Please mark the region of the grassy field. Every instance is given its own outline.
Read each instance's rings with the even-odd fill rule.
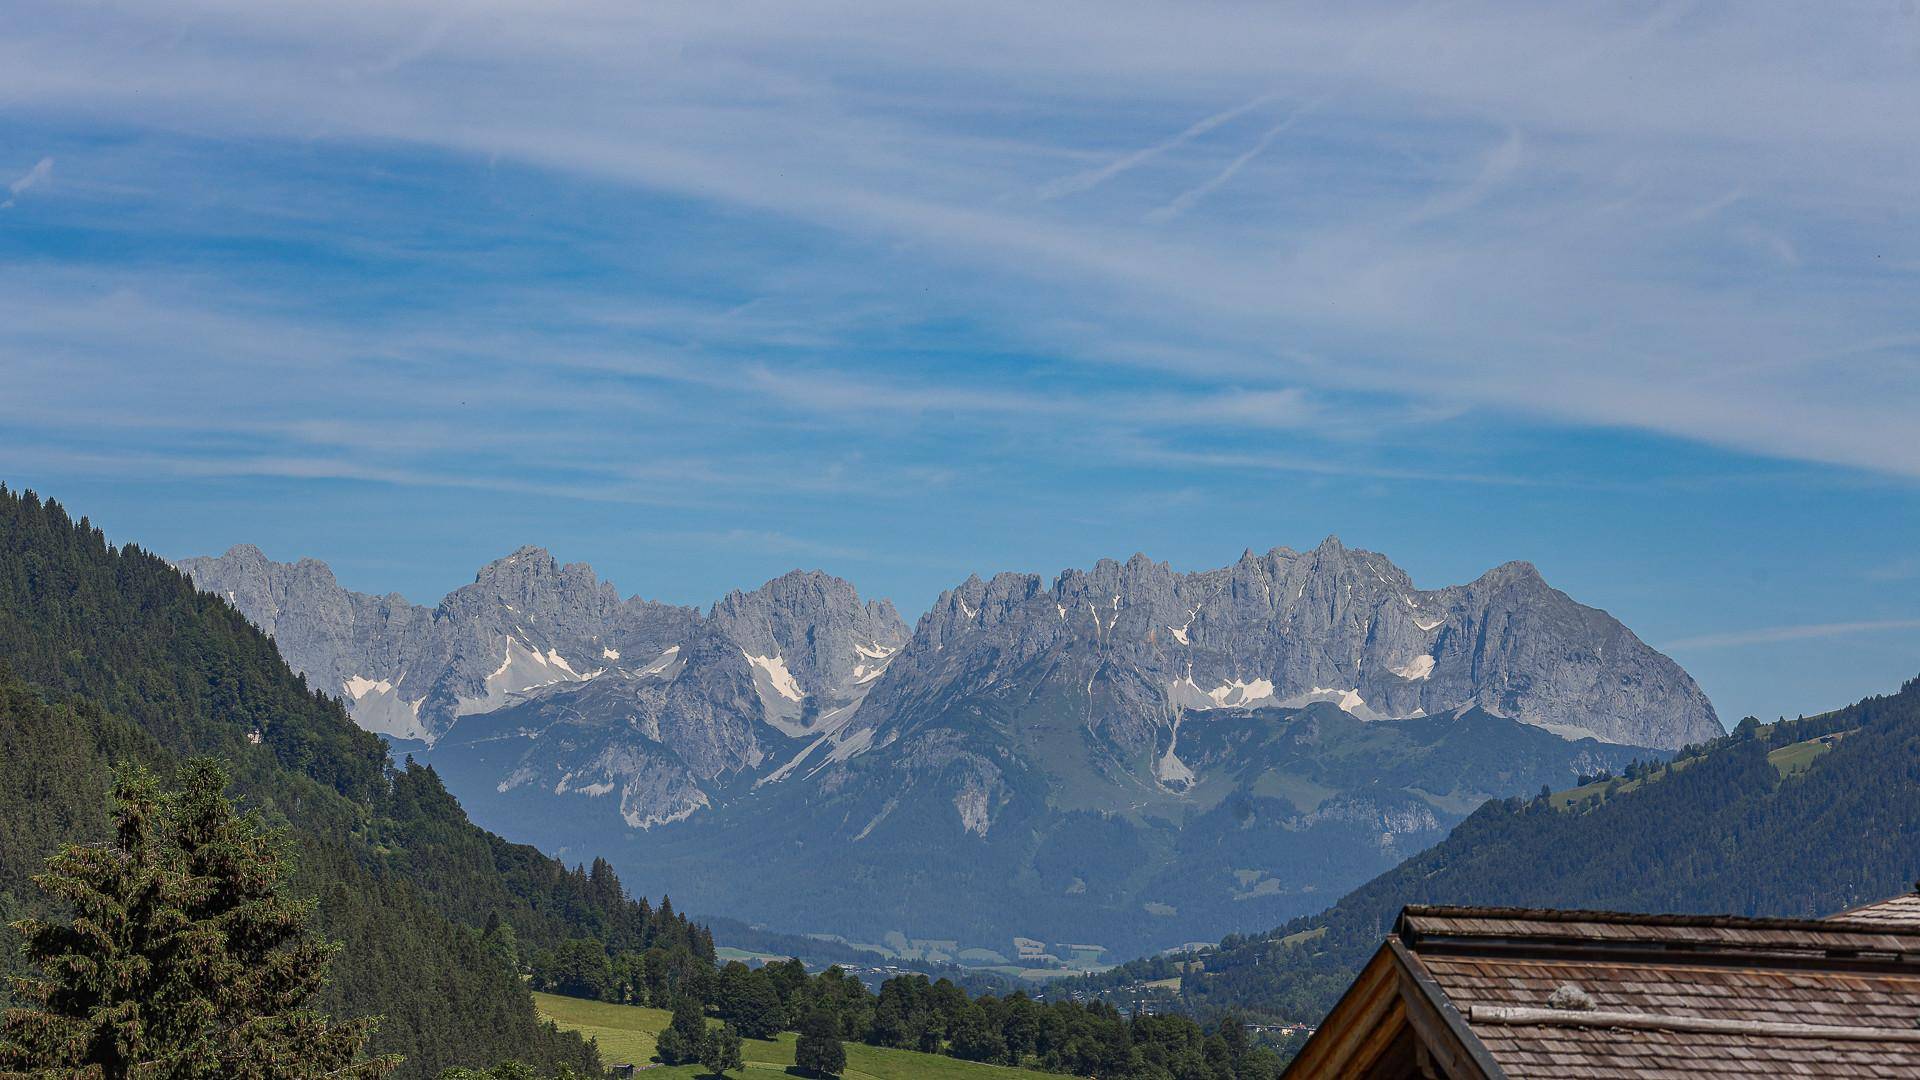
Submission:
[[[715,951],[720,964],[735,960],[747,963],[751,966],[767,963],[784,962],[788,957],[784,955],[756,952],[721,945]]]
[[[1774,749],[1768,755],[1769,763],[1773,764],[1782,778],[1809,767],[1814,760],[1831,749],[1834,743],[1853,732],[1842,731]]]
[[[562,1027],[597,1039],[604,1063],[649,1063],[659,1034],[668,1024],[672,1015],[664,1010],[609,1004],[540,993],[533,994],[539,1013]],[[961,1061],[946,1057],[846,1043],[848,1066],[843,1080],[1060,1080],[1055,1074]],[[794,1064],[794,1034],[785,1032],[772,1041],[745,1040],[742,1048],[747,1067],[732,1076],[766,1080],[787,1075],[786,1069]],[[705,1076],[705,1071],[697,1065],[647,1069],[643,1075],[652,1080]]]
[[[1833,744],[1853,732],[1842,731],[1774,749],[1768,753],[1768,759],[1782,778],[1809,767],[1814,760],[1831,749]],[[1595,795],[1604,798],[1612,781],[1603,781],[1554,793],[1550,797],[1551,804],[1558,809],[1565,809]],[[1650,773],[1645,779],[1622,782],[1616,792],[1630,791],[1651,782],[1656,782],[1691,764],[1692,758],[1673,762]]]
[[[1566,809],[1571,805],[1582,802],[1590,796],[1598,795],[1604,798],[1612,781],[1602,781],[1550,794],[1549,802],[1557,809]],[[1631,791],[1648,783],[1657,782],[1691,765],[1694,759],[1683,759],[1668,763],[1650,772],[1642,780],[1622,781],[1616,792]]]
[[[1317,939],[1325,935],[1327,929],[1324,925],[1284,936],[1279,943],[1284,946],[1297,944]]]

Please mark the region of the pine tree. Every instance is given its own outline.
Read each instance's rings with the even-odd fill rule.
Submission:
[[[336,946],[321,942],[306,930],[314,905],[285,895],[292,867],[282,836],[266,829],[257,814],[240,815],[224,794],[226,775],[211,761],[197,760],[184,768],[179,789],[169,794],[142,768],[124,770],[114,784],[114,840],[104,844],[66,847],[34,881],[41,889],[73,908],[71,922],[22,921],[23,953],[42,975],[15,979],[15,996],[27,1005],[8,1011],[0,1028],[0,1070],[115,1080],[138,1077],[298,1080],[310,1077],[380,1078],[399,1065],[398,1057],[361,1060],[374,1019],[335,1023],[304,1007],[320,989]]]
[[[744,1068],[741,1036],[730,1023],[708,1034],[700,1056],[700,1063],[714,1075],[724,1078],[728,1070]]]

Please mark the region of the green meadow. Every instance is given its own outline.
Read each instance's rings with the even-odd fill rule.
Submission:
[[[538,1013],[563,1028],[597,1040],[604,1063],[646,1065],[651,1060],[658,1035],[671,1021],[670,1011],[597,1002],[542,993],[533,994]],[[971,1062],[946,1057],[847,1042],[845,1046],[848,1064],[843,1080],[1060,1080],[1057,1074]],[[795,1033],[785,1031],[773,1040],[743,1040],[745,1069],[729,1075],[765,1080],[784,1075],[794,1063]],[[700,1065],[650,1068],[643,1075],[651,1080],[708,1076]]]

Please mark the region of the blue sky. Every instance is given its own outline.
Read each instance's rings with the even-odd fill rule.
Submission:
[[[1310,546],[1327,533],[1388,554],[1430,588],[1524,557],[1579,600],[1609,609],[1696,674],[1725,717],[1813,712],[1920,674],[1920,11],[1912,4],[1337,5],[421,4],[225,4],[19,5],[0,52],[0,480],[41,489],[171,557],[256,542],[277,558],[324,557],[350,587],[433,600],[521,542],[594,564],[626,593],[697,604],[799,565],[829,569],[915,614],[969,572],[1056,570],[1142,551],[1186,569],[1226,564],[1245,547]]]

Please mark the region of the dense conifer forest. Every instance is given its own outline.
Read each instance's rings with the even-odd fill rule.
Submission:
[[[1204,1016],[1231,1009],[1274,1020],[1318,1022],[1391,928],[1399,909],[1406,904],[1465,904],[1818,917],[1910,890],[1920,875],[1920,678],[1891,695],[1870,698],[1831,713],[1764,725],[1750,718],[1722,740],[1684,749],[1671,765],[1639,763],[1621,777],[1602,777],[1576,792],[1489,802],[1454,829],[1447,839],[1353,892],[1325,913],[1293,921],[1265,935],[1228,937],[1219,948],[1189,959],[1164,956],[1136,961],[1082,983],[1085,991],[1112,994],[1156,980],[1180,979],[1165,1001]]]

